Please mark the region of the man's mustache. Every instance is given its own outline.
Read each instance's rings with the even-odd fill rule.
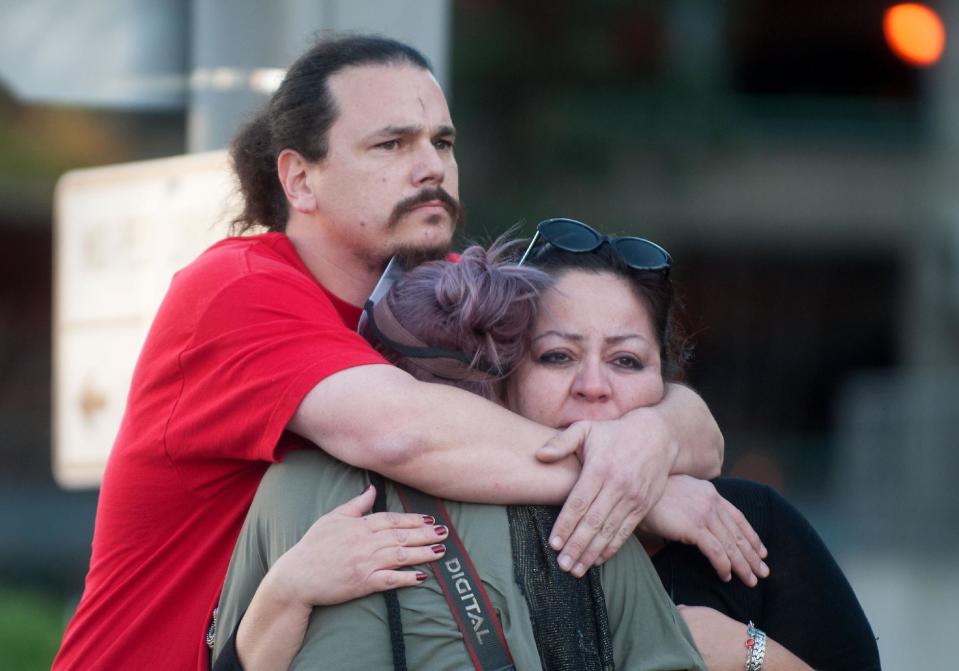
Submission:
[[[389,227],[395,226],[403,216],[409,213],[421,205],[434,201],[439,202],[447,211],[454,223],[459,220],[461,207],[459,202],[441,187],[429,187],[399,202],[395,207],[389,218]]]

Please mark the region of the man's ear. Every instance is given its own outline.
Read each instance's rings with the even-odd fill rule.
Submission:
[[[305,213],[311,213],[316,209],[317,201],[309,178],[311,163],[295,150],[289,149],[284,149],[277,158],[277,168],[278,176],[290,206],[297,211]]]

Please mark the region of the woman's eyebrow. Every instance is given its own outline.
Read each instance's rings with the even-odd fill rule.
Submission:
[[[556,330],[548,330],[531,338],[531,342],[535,342],[543,338],[553,336],[572,341],[579,342],[584,340],[585,336],[575,333]],[[627,333],[608,336],[604,338],[604,342],[608,344],[617,344],[626,340],[635,339],[642,341],[644,344],[648,344],[648,339],[638,333]]]
[[[531,342],[535,342],[546,337],[553,336],[568,340],[579,341],[583,341],[584,336],[575,333],[563,332],[556,330],[548,330],[531,338]]]
[[[622,342],[626,340],[637,339],[644,343],[648,343],[648,339],[642,335],[637,333],[630,333],[626,334],[609,336],[604,339],[607,344],[614,344]]]

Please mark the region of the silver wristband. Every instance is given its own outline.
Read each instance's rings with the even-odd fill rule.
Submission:
[[[746,645],[747,651],[747,658],[745,666],[745,671],[762,671],[764,664],[766,645],[766,634],[762,631],[755,627],[751,620],[747,627],[747,637]]]

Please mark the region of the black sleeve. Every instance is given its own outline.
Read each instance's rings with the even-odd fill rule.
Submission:
[[[229,639],[212,665],[212,671],[243,671],[243,668],[238,657],[236,646],[236,638],[239,624],[242,619],[237,622],[236,628],[232,631]]]
[[[710,606],[741,622],[752,620],[774,640],[820,671],[879,671],[880,663],[875,637],[852,588],[819,536],[801,513],[770,487],[739,479],[720,478],[713,482],[720,494],[741,510],[762,539],[770,554],[766,560],[772,573],[755,588],[749,588],[734,576],[730,583],[723,583],[697,547],[671,544],[652,558],[667,590],[676,603]]]

